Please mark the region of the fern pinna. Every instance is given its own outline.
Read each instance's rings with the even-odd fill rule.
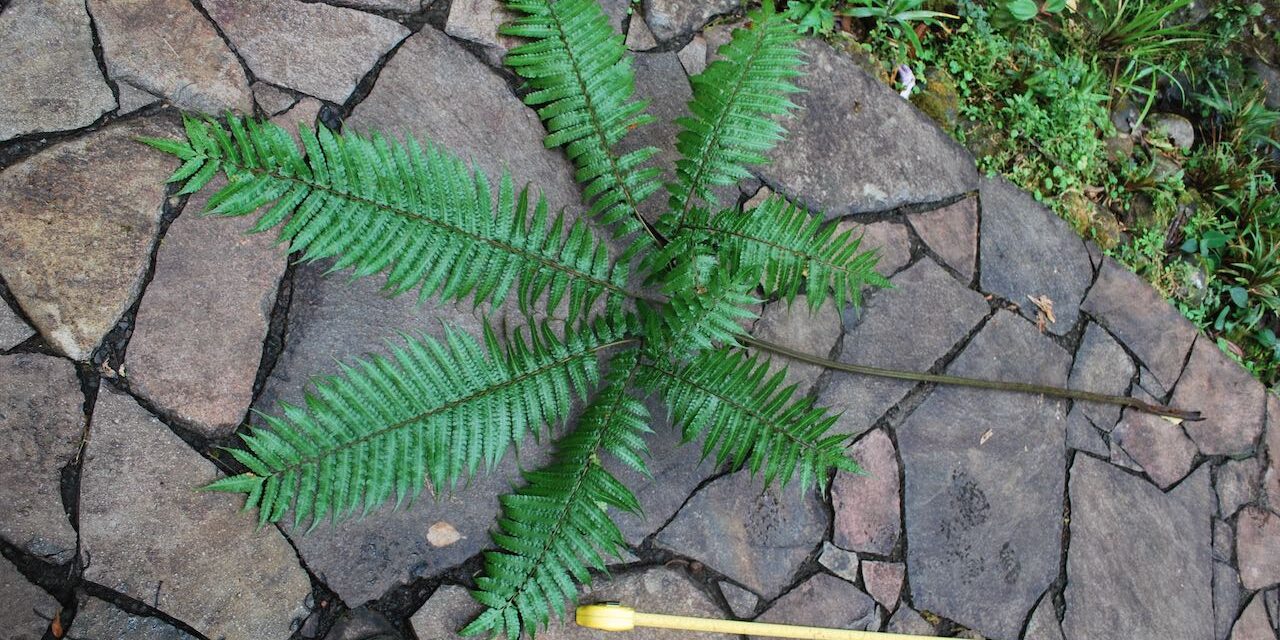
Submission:
[[[792,299],[804,288],[811,305],[857,303],[861,287],[885,283],[874,273],[875,255],[858,251],[859,239],[776,196],[753,210],[719,206],[711,189],[743,178],[783,136],[777,118],[788,113],[801,59],[795,29],[766,2],[719,52],[721,58],[692,80],[695,93],[676,145],[682,156],[667,190],[669,210],[652,226],[639,215],[639,205],[662,188],[651,147],[623,154],[614,149],[629,131],[652,120],[634,94],[630,57],[595,0],[507,0],[518,16],[504,31],[527,41],[509,52],[506,62],[529,84],[526,99],[548,128],[547,147],[564,147],[582,184],[590,222],[569,222],[509,175],[492,178],[431,143],[302,128],[299,143],[273,124],[229,116],[224,122],[188,117],[185,140],[145,140],[183,162],[170,181],[184,183],[180,193],[198,192],[221,171],[227,183],[209,198],[207,213],[218,216],[259,215],[254,231],[272,230],[305,260],[328,258],[357,277],[384,273],[389,291],[445,301],[517,302],[528,326],[500,332],[488,326],[479,337],[446,326],[442,339],[406,335],[388,344],[389,356],[351,361],[312,387],[303,406],[284,405],[243,436],[244,448],[231,451],[245,472],[214,482],[208,489],[243,493],[264,525],[290,516],[298,527],[411,500],[427,485],[437,492],[495,466],[512,447],[551,430],[558,438],[550,465],[524,475],[526,485],[499,500],[503,509],[473,595],[488,608],[464,631],[515,637],[546,625],[625,544],[607,510],[641,511],[635,495],[605,469],[608,457],[644,472],[649,417],[642,398],[657,393],[686,441],[702,440],[703,455],[781,483],[824,484],[833,469],[858,470],[845,453],[845,437],[827,433],[835,418],[771,372],[768,361],[742,350],[743,322],[762,298]],[[613,258],[595,224],[607,226],[629,248]],[[575,425],[563,425],[578,401],[586,405]],[[554,314],[564,320],[558,329],[540,319]]]

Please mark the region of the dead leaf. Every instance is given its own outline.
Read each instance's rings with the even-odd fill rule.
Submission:
[[[454,526],[447,522],[439,521],[430,526],[427,533],[427,542],[434,547],[445,547],[453,544],[464,538]]]
[[[1046,325],[1056,323],[1056,319],[1053,308],[1053,301],[1045,295],[1033,296],[1028,294],[1027,297],[1038,309],[1037,316],[1037,327],[1039,331],[1043,332]]]
[[[62,611],[60,608],[51,621],[50,628],[50,632],[55,639],[60,639],[64,637],[65,631],[61,622],[61,615]]]
[[[993,435],[993,429],[988,429],[981,435],[979,443],[980,445],[984,445]]]

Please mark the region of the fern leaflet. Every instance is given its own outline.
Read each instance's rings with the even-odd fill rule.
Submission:
[[[416,497],[427,480],[438,490],[475,471],[482,462],[489,467],[495,466],[511,445],[540,430],[542,424],[566,418],[574,398],[584,398],[598,379],[597,353],[628,340],[622,337],[627,321],[615,318],[557,336],[545,324],[531,330],[527,339],[517,331],[504,347],[487,325],[483,343],[456,328],[446,327],[443,339],[406,337],[402,345],[392,345],[392,358],[376,357],[342,366],[341,375],[319,380],[302,407],[281,403],[282,417],[265,417],[266,424],[243,436],[246,449],[229,450],[249,471],[211,483],[209,490],[247,493],[246,509],[258,507],[260,523],[279,521],[292,506],[296,525],[310,519],[313,526],[329,514],[336,521],[362,507],[364,513],[386,501],[394,491],[398,504],[411,495]]]
[[[800,74],[801,52],[793,45],[800,37],[793,24],[773,9],[773,3],[767,0],[762,8],[750,14],[752,28],[734,30],[731,41],[719,49],[720,58],[692,79],[693,98],[689,105],[691,116],[676,120],[682,127],[676,145],[682,157],[677,161],[676,180],[668,185],[670,212],[660,221],[659,227],[669,238],[678,232],[686,217],[700,199],[710,205],[717,204],[711,187],[735,184],[750,176],[746,166],[766,162],[765,153],[784,137],[785,131],[775,118],[789,113],[796,106],[785,96],[798,91],[790,79]]]
[[[630,99],[634,91],[634,74],[621,35],[616,33],[596,0],[507,0],[507,6],[523,15],[501,29],[504,34],[527,38],[532,41],[510,50],[504,62],[528,82],[533,91],[523,99],[527,104],[535,106],[550,132],[544,141],[547,147],[563,146],[577,169],[576,179],[586,184],[585,193],[592,215],[598,215],[606,223],[616,225],[617,235],[627,235],[648,227],[639,212],[639,204],[659,189],[659,169],[644,165],[658,150],[649,146],[619,156],[612,148],[632,129],[654,121],[644,110],[648,103]],[[650,235],[638,234],[627,255],[651,245],[653,231]]]
[[[799,475],[803,491],[812,483],[824,485],[831,468],[860,472],[857,464],[845,456],[846,434],[826,434],[837,418],[814,404],[810,397],[791,401],[796,386],[781,388],[786,372],[768,373],[769,363],[735,349],[722,348],[703,352],[684,366],[671,366],[662,362],[650,364],[640,383],[661,393],[670,411],[673,422],[681,426],[686,440],[704,437],[703,455],[707,456],[718,447],[717,463],[729,462],[735,469],[746,465],[753,474],[763,472],[766,485],[776,480],[785,485],[795,475]]]
[[[543,297],[547,308],[556,308],[567,296],[570,319],[582,317],[603,293],[613,300],[626,294],[627,268],[611,264],[606,247],[581,220],[566,228],[561,214],[549,223],[546,199],[539,197],[530,215],[527,191],[515,192],[510,175],[502,175],[496,205],[486,176],[440,148],[390,142],[381,136],[335,135],[324,127],[299,130],[306,157],[287,133],[277,125],[229,116],[227,129],[215,121],[186,118],[186,143],[153,139],[142,140],[184,161],[170,182],[186,181],[181,193],[198,191],[221,169],[229,183],[209,198],[208,213],[227,216],[248,215],[271,204],[252,230],[258,232],[280,226],[279,237],[308,260],[339,256],[334,269],[352,268],[356,277],[387,271],[387,288],[398,294],[418,286],[422,299],[435,295],[451,301],[473,295],[476,302],[490,301],[499,305],[514,288],[523,312]]]
[[[750,294],[759,278],[743,277],[741,272],[732,272],[711,256],[688,257],[667,272],[662,292],[670,298],[660,314],[647,305],[640,307],[647,335],[654,345],[648,351],[656,358],[674,357],[678,360],[718,345],[739,346],[736,337],[744,333],[743,321],[755,319],[758,315],[749,308],[762,302]]]
[[[601,466],[601,455],[607,453],[643,472],[642,457],[648,453],[642,436],[648,432],[648,410],[626,390],[638,368],[636,349],[614,356],[605,387],[583,415],[577,427],[558,442],[554,461],[545,469],[524,474],[528,484],[514,494],[501,497],[503,514],[492,536],[500,551],[485,553],[484,575],[477,579],[476,599],[489,608],[461,632],[465,635],[497,633],[516,640],[524,630],[531,635],[550,620],[552,611],[561,619],[565,613],[564,603],[576,601],[577,583],[590,583],[590,569],[604,570],[605,561],[600,552],[616,557],[625,544],[621,533],[605,512],[608,506],[639,514],[640,506],[633,494]]]

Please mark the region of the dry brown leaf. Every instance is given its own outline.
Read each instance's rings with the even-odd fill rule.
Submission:
[[[993,435],[993,429],[988,429],[981,435],[979,444],[984,445]]]
[[[427,541],[434,547],[445,547],[454,544],[463,538],[454,526],[447,522],[439,521],[430,526],[427,533]]]

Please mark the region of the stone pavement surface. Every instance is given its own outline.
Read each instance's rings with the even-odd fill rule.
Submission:
[[[544,453],[533,447],[451,497],[304,534],[289,527],[258,528],[230,497],[192,491],[218,475],[223,452],[256,409],[299,398],[306,382],[399,331],[427,331],[443,318],[478,328],[477,312],[383,298],[377,281],[324,276],[328,264],[297,264],[267,237],[245,236],[246,221],[199,219],[202,198],[177,198],[162,184],[174,163],[131,139],[176,132],[178,110],[251,112],[290,125],[324,122],[429,137],[493,170],[506,166],[576,214],[580,192],[564,155],[542,148],[542,125],[511,89],[518,84],[497,63],[511,43],[494,31],[505,16],[498,0],[157,0],[13,0],[0,6],[0,44],[15,57],[0,68],[0,554],[0,639],[358,639],[450,637],[477,609],[466,593],[497,511],[496,496]],[[804,43],[811,65],[791,139],[736,197],[744,201],[772,190],[820,208],[881,252],[881,270],[895,288],[873,292],[859,311],[765,304],[754,333],[808,352],[849,362],[1054,384],[1163,401],[1205,412],[1204,422],[1181,425],[1115,407],[861,377],[799,365],[791,379],[834,409],[868,475],[837,474],[827,492],[766,489],[745,473],[727,473],[683,446],[654,401],[653,478],[628,477],[648,515],[620,520],[630,552],[582,594],[584,600],[617,599],[653,611],[971,638],[1275,640],[1280,611],[1280,404],[1138,279],[1076,236],[1058,218],[1003,180],[979,177],[969,154],[844,54],[818,42]],[[702,69],[741,12],[737,0],[606,0],[607,11],[637,52],[638,88],[661,117],[676,114],[690,95],[687,76]],[[669,150],[675,130],[666,123],[638,129],[635,142]],[[570,624],[556,624],[543,638],[598,637]],[[635,638],[686,638],[690,634],[637,631]],[[1052,301],[1051,318],[1031,298]]]

